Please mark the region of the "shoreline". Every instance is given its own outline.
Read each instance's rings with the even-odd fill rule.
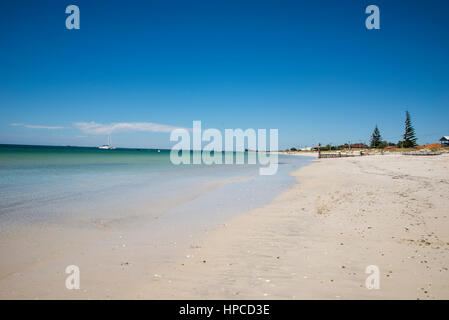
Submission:
[[[174,197],[137,204],[131,200],[113,211],[101,214],[80,209],[73,215],[66,219],[45,220],[26,224],[8,225],[7,232],[1,238],[0,250],[4,258],[0,267],[0,299],[76,299],[143,298],[139,293],[141,283],[151,282],[158,269],[163,269],[181,258],[207,234],[233,218],[255,208],[262,207],[276,195],[281,193],[295,183],[289,173],[299,167],[308,163],[309,159],[304,158],[284,159],[280,175],[273,178],[255,175],[243,168],[238,171],[219,175],[214,168],[206,168],[216,173],[214,177],[193,187],[180,197]],[[82,277],[81,290],[67,290],[64,285],[66,277],[64,269],[71,264],[79,266]]]
[[[1,299],[55,298],[60,299],[445,299],[449,298],[449,216],[446,209],[449,198],[447,191],[449,183],[449,154],[431,157],[416,157],[393,155],[313,160],[307,165],[290,173],[297,181],[266,205],[242,213],[212,227],[200,226],[201,232],[189,235],[188,221],[180,222],[184,227],[185,238],[171,228],[173,236],[164,240],[148,241],[149,231],[152,238],[157,239],[166,232],[162,219],[134,228],[107,228],[102,226],[95,232],[104,239],[85,245],[93,229],[75,230],[62,233],[70,245],[66,253],[51,252],[45,257],[38,258],[32,266],[18,271],[1,280]],[[81,290],[66,290],[63,285],[66,276],[63,271],[69,262],[81,266]],[[380,270],[380,290],[368,290],[365,286],[366,266],[377,265]],[[44,240],[37,238],[34,248]],[[81,237],[77,239],[69,239],[76,234]],[[47,236],[49,245],[52,238]]]
[[[291,174],[299,181],[287,191],[278,196],[268,205],[241,215],[210,234],[184,258],[159,273],[157,277],[140,291],[139,297],[154,299],[449,299],[449,219],[446,208],[448,202],[447,187],[449,183],[448,155],[426,158],[391,155],[336,159],[315,161]],[[380,290],[368,290],[365,286],[366,268],[371,265],[379,266],[380,274]]]

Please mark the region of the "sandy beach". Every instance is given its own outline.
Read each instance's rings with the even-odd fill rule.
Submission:
[[[177,220],[177,224],[165,223],[163,217],[146,223],[93,225],[73,224],[70,228],[57,225],[43,229],[28,227],[19,234],[4,235],[0,248],[3,256],[0,298],[7,299],[448,299],[449,295],[449,157],[448,153],[437,156],[409,156],[390,154],[347,158],[315,159],[310,164],[290,173],[297,181],[266,205],[238,215],[214,226],[197,226],[202,232],[193,232],[188,217],[168,216],[168,222]],[[64,284],[67,276],[63,271],[70,263],[81,267],[81,290],[67,290]],[[376,266],[379,270],[379,289],[368,290],[364,284],[369,274],[365,273],[367,266]],[[173,226],[172,230],[166,230],[167,226]]]
[[[298,183],[275,199],[271,204],[239,216],[191,246],[185,257],[168,268],[158,270],[150,283],[144,283],[135,293],[144,298],[195,299],[449,299],[449,293],[449,171],[449,153],[438,156],[418,156],[386,155],[319,160],[293,173]],[[376,265],[380,270],[379,289],[368,290],[364,284],[367,277],[365,270],[368,265]]]
[[[96,149],[27,147],[0,148],[2,159],[0,189],[0,256],[0,299],[80,299],[145,298],[141,291],[143,283],[151,283],[155,274],[167,269],[185,256],[189,249],[210,232],[230,220],[256,208],[263,207],[296,182],[290,173],[309,163],[311,158],[286,156],[279,156],[279,169],[275,176],[260,176],[258,166],[173,166],[169,159],[169,152],[118,150],[106,154]],[[80,269],[80,290],[67,290],[65,283],[67,277],[66,268],[73,265]]]

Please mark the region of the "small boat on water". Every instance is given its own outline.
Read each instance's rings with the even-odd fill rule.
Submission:
[[[97,148],[101,149],[110,150],[116,149],[116,147],[108,145],[103,145]]]
[[[113,150],[117,148],[111,145],[111,140],[109,135],[108,137],[108,143],[107,145],[103,145],[97,148],[100,148],[98,149],[109,150]]]

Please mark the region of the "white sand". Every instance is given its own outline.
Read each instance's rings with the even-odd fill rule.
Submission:
[[[147,298],[242,299],[385,299],[389,298],[408,299],[449,299],[449,154],[427,157],[392,155],[334,159],[323,159],[294,173],[300,183],[278,197],[268,206],[255,210],[235,219],[210,235],[186,257],[168,269],[163,270],[139,292]],[[367,265],[377,265],[380,270],[380,289],[368,290],[365,286]]]
[[[188,242],[180,244],[175,237],[168,243],[147,243],[149,228],[138,231],[130,229],[125,233],[106,228],[100,232],[96,230],[61,230],[58,242],[52,237],[42,238],[42,232],[24,236],[20,251],[4,243],[0,245],[3,269],[0,279],[0,299],[24,298],[101,299],[109,298],[184,299],[380,299],[390,298],[411,299],[449,299],[449,154],[438,156],[411,156],[391,155],[328,159],[320,160],[292,174],[300,181],[268,205],[242,215],[203,237],[191,237]],[[69,262],[81,266],[81,290],[67,290],[64,285],[67,275],[63,272]],[[365,267],[376,264],[380,270],[380,290],[368,290],[365,286]],[[31,264],[24,260],[22,268],[13,268],[17,263],[16,256],[35,257],[45,244],[45,251],[52,253]],[[61,252],[59,244],[65,244]]]

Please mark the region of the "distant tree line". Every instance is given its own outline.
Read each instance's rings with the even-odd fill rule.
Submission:
[[[411,122],[411,118],[409,113],[410,112],[406,111],[405,130],[403,136],[403,140],[401,140],[396,144],[389,142],[383,140],[377,125],[376,125],[370,140],[370,148],[384,148],[388,146],[396,146],[400,148],[411,148],[417,146],[417,140],[414,128]]]
[[[402,141],[401,140],[396,143],[390,142],[383,140],[379,129],[377,123],[376,125],[370,139],[370,143],[369,147],[373,148],[383,148],[391,146],[401,148],[411,148],[417,146],[417,140],[414,128],[411,121],[410,113],[406,110],[405,128]],[[346,144],[333,146],[329,144],[324,146],[319,145],[320,150],[324,151],[337,150],[348,149],[353,148],[368,147],[361,143],[355,144]],[[299,150],[293,147],[290,151],[297,151]],[[289,151],[288,148],[286,151]]]

